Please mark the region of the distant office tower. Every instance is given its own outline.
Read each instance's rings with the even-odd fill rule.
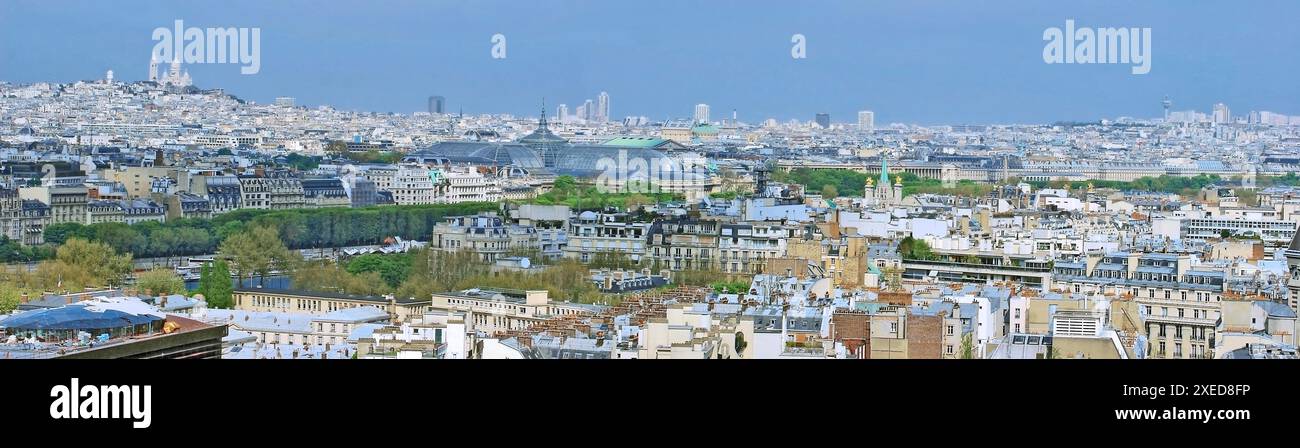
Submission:
[[[609,121],[610,115],[610,100],[609,95],[603,91],[598,95],[596,119],[600,122],[605,122]]]
[[[815,115],[815,120],[818,125],[827,130],[830,126],[830,117],[828,113],[819,113]]]
[[[1226,124],[1230,122],[1231,116],[1228,107],[1223,103],[1218,103],[1214,105],[1212,119],[1213,123],[1218,124]]]
[[[442,96],[430,96],[428,100],[428,112],[432,114],[435,113],[440,114],[445,113],[445,98]]]
[[[859,128],[868,132],[874,132],[874,115],[873,111],[858,111],[858,124]]]
[[[705,104],[696,104],[694,111],[694,121],[697,123],[709,123],[710,109],[709,105]]]
[[[560,104],[557,108],[557,116],[558,120],[562,123],[567,120],[569,115],[568,110],[567,104]]]
[[[159,82],[158,68],[159,60],[155,54],[151,59],[149,66],[149,81],[154,82]]]
[[[274,104],[278,106],[291,107],[295,107],[296,99],[293,97],[278,97],[274,99]]]
[[[582,110],[579,114],[584,120],[589,121],[594,121],[596,117],[597,113],[596,107],[594,103],[590,98],[584,101]]]
[[[1162,105],[1164,114],[1164,121],[1168,122],[1170,118],[1170,111],[1172,106],[1172,102],[1168,96],[1166,95],[1162,101]]]

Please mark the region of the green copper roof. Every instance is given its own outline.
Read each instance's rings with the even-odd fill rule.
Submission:
[[[602,143],[607,146],[633,147],[642,148],[653,148],[667,141],[661,138],[653,137],[626,136],[614,138]]]
[[[890,185],[889,183],[889,179],[887,162],[887,158],[882,156],[882,166],[880,180],[880,184],[886,186]]]

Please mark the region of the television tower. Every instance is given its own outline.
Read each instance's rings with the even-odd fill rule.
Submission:
[[[1167,95],[1165,95],[1162,104],[1163,109],[1164,113],[1164,121],[1168,123],[1170,110],[1172,106],[1172,102]]]

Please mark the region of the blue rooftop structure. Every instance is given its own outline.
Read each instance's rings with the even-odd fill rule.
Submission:
[[[97,309],[84,305],[74,304],[58,308],[34,310],[17,314],[0,321],[0,328],[11,334],[16,332],[29,331],[103,330],[144,325],[164,321],[163,317],[150,314],[136,314],[113,309]]]

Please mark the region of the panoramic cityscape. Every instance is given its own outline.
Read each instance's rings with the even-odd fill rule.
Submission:
[[[1238,103],[1236,89],[1200,89],[1193,99],[1141,86],[1109,115],[1067,111],[1074,99],[1062,97],[1028,115],[916,119],[917,109],[891,110],[897,99],[861,100],[809,112],[802,106],[779,112],[720,94],[666,104],[644,94],[669,85],[638,89],[584,75],[579,89],[546,87],[484,101],[473,88],[404,86],[408,112],[366,110],[346,87],[337,88],[339,107],[314,88],[282,87],[283,95],[265,96],[268,86],[238,87],[283,75],[273,25],[213,27],[221,21],[159,20],[123,45],[140,57],[95,69],[93,80],[0,68],[0,358],[443,359],[1111,359],[1296,359],[1300,304],[1300,116],[1294,84],[1273,103]],[[1033,24],[1023,58],[1037,68],[1141,82],[1186,64],[1160,41],[1161,29],[1060,18]],[[528,33],[506,30],[476,35],[476,63],[536,63]],[[819,40],[811,30],[779,31],[768,45],[783,65],[817,61]],[[556,72],[524,70],[509,81],[512,91]]]

